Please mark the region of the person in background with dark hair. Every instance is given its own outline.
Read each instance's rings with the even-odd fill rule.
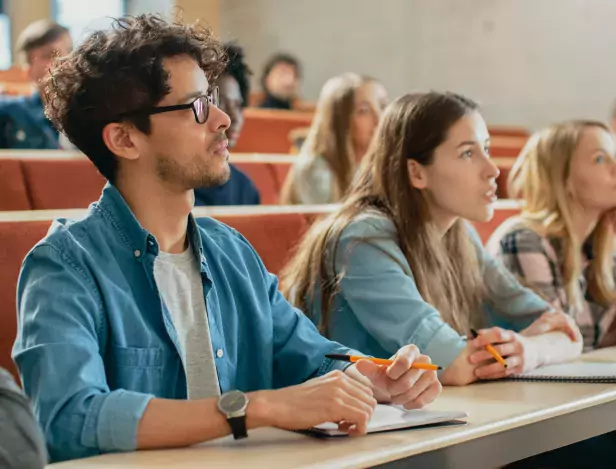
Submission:
[[[217,81],[220,100],[220,109],[230,117],[230,125],[226,132],[229,150],[234,148],[239,138],[244,123],[243,108],[247,105],[250,91],[250,83],[249,76],[251,72],[244,60],[244,53],[240,46],[228,43],[225,47],[228,59],[226,67],[224,71]],[[216,187],[203,187],[195,189],[195,206],[205,205],[209,206],[222,205],[258,205],[260,201],[260,194],[248,176],[230,163],[230,179],[225,183]]]
[[[7,469],[42,469],[46,464],[46,454],[43,436],[34,417],[28,401],[14,381],[11,375],[4,369],[0,368],[0,468]]]
[[[46,83],[48,116],[109,180],[100,198],[80,221],[57,220],[46,237],[31,250],[23,264],[17,288],[19,322],[13,357],[43,429],[52,462],[110,452],[186,446],[232,434],[236,439],[248,437],[248,430],[268,426],[289,429],[308,428],[324,422],[339,422],[340,429],[353,435],[364,435],[377,400],[416,409],[433,401],[441,390],[435,371],[414,370],[411,363],[430,361],[411,344],[396,352],[393,363],[385,368],[364,359],[350,366],[324,357],[331,353],[347,354],[355,352],[321,336],[312,323],[281,296],[276,277],[268,273],[257,253],[238,232],[212,218],[193,219],[194,188],[223,184],[229,176],[226,132],[231,119],[219,109],[217,88],[211,84],[225,68],[224,50],[208,29],[198,25],[172,24],[153,14],[122,18],[111,31],[97,31],[68,56],[56,62]]]
[[[293,106],[293,102],[298,96],[302,76],[300,62],[290,54],[280,53],[273,56],[266,62],[261,80],[261,84],[264,94],[264,99],[259,107],[264,108],[290,110]]]
[[[58,132],[44,114],[44,105],[41,93],[37,90],[33,95],[25,97],[4,97],[0,99],[0,148],[9,149],[59,149],[61,145]],[[18,52],[23,55],[27,65],[28,76],[38,89],[42,80],[48,70],[55,55],[64,56],[72,50],[72,42],[68,29],[50,20],[41,20],[30,24],[19,36],[16,47]]]

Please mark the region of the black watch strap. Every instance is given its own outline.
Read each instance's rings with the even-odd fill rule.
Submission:
[[[246,420],[246,416],[237,417],[229,418],[227,420],[231,428],[233,435],[236,440],[245,438],[247,437]]]

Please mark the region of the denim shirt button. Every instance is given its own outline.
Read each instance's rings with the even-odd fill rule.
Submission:
[[[216,352],[216,356],[219,358],[222,358],[224,355],[224,353],[222,349],[218,349]]]
[[[139,258],[141,255],[141,251],[139,250],[135,250],[134,252],[134,256],[137,258]]]

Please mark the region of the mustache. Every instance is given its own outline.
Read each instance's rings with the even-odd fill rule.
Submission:
[[[212,145],[214,145],[218,144],[227,140],[226,132],[222,132],[224,133],[220,133],[216,134],[212,143]]]
[[[224,143],[228,144],[228,140],[225,132],[221,133],[218,133],[215,135],[213,140],[208,147],[208,148],[212,148],[222,143]]]

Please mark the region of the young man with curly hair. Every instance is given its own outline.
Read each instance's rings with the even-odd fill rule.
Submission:
[[[82,221],[58,220],[25,259],[18,284],[19,326],[13,356],[44,432],[52,462],[107,452],[185,446],[233,433],[236,438],[247,437],[247,430],[259,427],[304,428],[326,421],[338,422],[341,430],[363,435],[377,400],[394,402],[410,408],[421,407],[436,398],[441,390],[435,372],[411,369],[412,362],[429,360],[412,345],[402,348],[388,368],[363,360],[347,368],[324,355],[353,352],[320,336],[308,318],[288,304],[278,290],[277,278],[267,272],[255,251],[239,233],[214,219],[202,219],[198,226],[191,214],[195,188],[223,183],[229,176],[227,131],[230,118],[218,108],[218,90],[211,85],[224,67],[224,51],[206,28],[168,23],[156,15],[120,19],[112,31],[95,33],[68,56],[57,61],[46,84],[48,116],[110,181]]]

